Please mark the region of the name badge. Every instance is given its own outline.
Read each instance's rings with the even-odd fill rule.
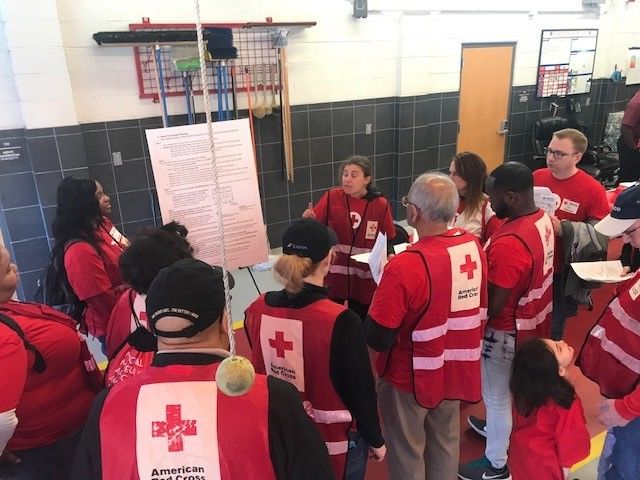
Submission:
[[[365,238],[368,240],[373,240],[376,238],[378,230],[378,222],[376,221],[367,221],[367,226]]]
[[[115,241],[119,243],[122,239],[122,234],[117,230],[118,229],[114,226],[110,229],[109,234]]]
[[[571,214],[576,214],[580,206],[581,205],[577,202],[566,199],[563,199],[560,208],[561,211],[564,211]]]
[[[634,284],[630,289],[629,293],[632,300],[635,301],[638,297],[640,294],[640,280],[639,280],[634,283]]]

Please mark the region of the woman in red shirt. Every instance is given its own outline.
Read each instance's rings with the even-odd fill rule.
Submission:
[[[0,478],[28,480],[64,480],[68,478],[76,447],[94,397],[94,391],[87,382],[83,353],[86,348],[75,330],[75,324],[71,318],[47,306],[11,300],[18,282],[16,267],[10,262],[8,250],[0,246],[0,312],[4,317],[0,321],[0,409]]]
[[[574,350],[563,341],[555,341],[548,339],[535,338],[523,344],[514,357],[510,384],[514,408],[513,429],[510,440],[509,465],[514,480],[568,480],[570,467],[588,456],[590,451],[590,439],[581,402],[573,386],[565,377],[568,368],[574,358]]]
[[[364,320],[371,302],[376,285],[374,281],[368,264],[356,262],[350,258],[353,255],[370,252],[374,245],[379,232],[386,234],[388,240],[393,239],[396,234],[389,202],[373,184],[373,169],[371,163],[366,157],[356,155],[350,157],[341,164],[341,187],[332,188],[324,194],[314,207],[311,202],[303,214],[303,218],[313,218],[334,230],[338,238],[338,244],[335,248],[336,256],[326,281],[329,289],[329,297],[340,304],[348,300],[348,306]]]
[[[122,245],[115,241],[102,226],[103,217],[98,204],[106,195],[100,185],[93,180],[69,177],[64,179],[58,187],[56,215],[52,227],[56,242],[52,251],[53,262],[59,266],[58,270],[62,273],[71,290],[85,306],[80,326],[103,343],[107,325],[111,312],[121,294],[123,283],[118,265],[119,258],[123,250]]]
[[[171,222],[159,228],[145,228],[136,237],[130,246],[120,257],[120,269],[124,280],[130,286],[122,294],[111,314],[106,333],[106,354],[111,360],[138,327],[138,322],[146,330],[147,324],[145,304],[146,294],[150,285],[160,270],[171,265],[180,260],[193,257],[193,249],[186,238],[188,231],[184,226],[176,222]]]

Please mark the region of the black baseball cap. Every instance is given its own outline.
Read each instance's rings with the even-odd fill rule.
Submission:
[[[295,255],[302,257],[310,258],[314,264],[319,262],[327,256],[331,248],[337,244],[337,237],[335,232],[318,221],[311,219],[301,219],[291,224],[289,228],[283,233],[283,245],[282,249],[284,254]]]
[[[619,236],[623,233],[634,223],[640,218],[640,185],[635,185],[622,191],[617,197],[610,213],[594,226],[599,233],[609,237],[615,237]]]
[[[225,307],[225,297],[222,268],[210,265],[199,260],[189,258],[177,262],[172,265],[161,270],[151,284],[146,297],[146,310],[151,331],[159,337],[173,338],[192,337],[214,324],[221,316]],[[172,332],[161,331],[156,328],[156,324],[161,317],[174,316],[184,318],[192,322],[192,325],[181,330]],[[230,289],[234,286],[235,282],[231,274],[227,272]]]

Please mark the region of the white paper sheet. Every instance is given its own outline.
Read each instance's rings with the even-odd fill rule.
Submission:
[[[576,274],[583,280],[607,283],[617,283],[631,278],[634,274],[629,274],[622,276],[623,268],[621,261],[617,260],[615,261],[587,262],[581,262],[571,263],[571,265]]]
[[[387,262],[387,235],[379,231],[375,243],[370,253],[369,263],[373,279],[379,285],[384,267]]]
[[[546,212],[550,215],[554,215],[556,207],[556,198],[555,196],[548,187],[536,186],[534,188],[534,201],[536,206],[540,208]]]
[[[257,176],[248,119],[213,123],[219,184],[219,194],[222,201],[222,219],[217,215],[215,204],[214,168],[211,157],[207,125],[203,124],[146,130],[148,144],[163,222],[174,220],[184,224],[189,231],[188,239],[194,247],[196,257],[213,265],[221,265],[222,243],[219,231],[223,225],[224,231],[227,268],[231,270],[264,262],[268,259],[267,242],[258,188]]]

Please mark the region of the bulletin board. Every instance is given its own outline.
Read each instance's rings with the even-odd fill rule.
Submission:
[[[626,85],[640,84],[640,47],[634,47],[630,48],[629,47],[627,63],[626,80]]]
[[[542,30],[537,79],[537,98],[544,98],[554,96],[563,96],[588,93],[591,88],[597,43],[598,29],[569,29],[567,30]]]

